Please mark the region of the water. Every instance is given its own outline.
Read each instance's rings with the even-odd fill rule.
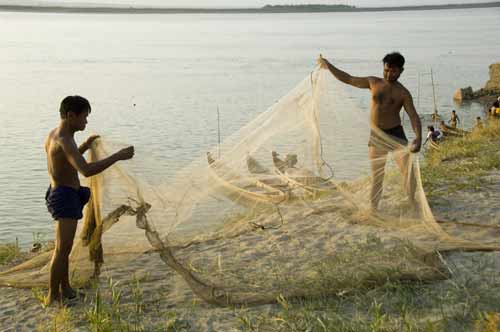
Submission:
[[[93,132],[136,146],[138,157],[171,175],[217,142],[217,108],[220,109],[223,138],[241,127],[287,92],[313,69],[317,55],[321,53],[341,68],[355,75],[381,75],[380,59],[389,51],[400,50],[408,60],[402,81],[413,93],[420,113],[433,113],[432,89],[428,72],[433,69],[440,113],[448,115],[454,107],[469,123],[482,109],[476,104],[458,106],[453,104],[452,94],[459,87],[471,85],[475,88],[483,86],[488,77],[488,64],[498,61],[500,26],[497,22],[500,9],[475,9],[469,10],[422,12],[339,13],[260,15],[104,15],[17,13],[0,13],[1,48],[0,59],[1,96],[0,101],[0,186],[4,191],[0,202],[0,242],[12,241],[18,236],[22,244],[29,244],[39,231],[43,238],[51,238],[54,224],[45,208],[43,198],[48,182],[43,141],[49,130],[57,125],[59,101],[68,94],[81,94],[91,101],[93,111],[89,118],[88,133]],[[367,91],[351,89],[352,94],[363,108],[368,106]],[[422,84],[417,94],[418,75]],[[78,133],[77,141],[85,137]]]

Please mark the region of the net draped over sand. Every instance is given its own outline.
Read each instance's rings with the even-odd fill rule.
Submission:
[[[167,265],[181,275],[196,295],[209,302],[224,305],[269,303],[281,295],[289,297],[309,297],[340,293],[358,287],[382,283],[388,280],[433,280],[447,278],[449,273],[438,252],[454,250],[498,250],[491,235],[484,230],[454,226],[444,230],[435,220],[422,187],[418,157],[377,128],[370,128],[368,111],[359,108],[346,87],[325,70],[315,69],[292,90],[255,119],[179,172],[174,179],[159,179],[152,184],[134,175],[128,163],[119,163],[89,180],[92,196],[79,227],[70,263],[72,282],[83,286],[102,271],[111,271],[113,266],[123,266],[147,251],[154,250]],[[48,282],[48,266],[51,252],[47,252],[0,274],[0,285],[18,287],[46,286]],[[112,151],[104,139],[100,139],[91,147],[90,160],[100,160]],[[382,157],[369,162],[367,141],[372,130],[371,141]],[[372,165],[376,166],[375,181],[384,180],[382,189],[372,192]],[[377,211],[370,210],[373,199],[379,200]],[[143,165],[145,171],[154,164]]]

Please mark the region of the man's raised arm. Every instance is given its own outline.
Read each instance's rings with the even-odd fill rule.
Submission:
[[[86,177],[89,177],[97,174],[103,171],[118,161],[123,160],[131,159],[134,154],[134,149],[132,146],[123,149],[115,153],[108,157],[103,159],[96,162],[88,163],[87,162],[80,152],[74,140],[62,139],[60,143],[65,154],[68,160],[73,167],[79,172]]]
[[[411,122],[412,127],[415,133],[416,137],[410,149],[413,153],[420,151],[422,139],[422,133],[421,122],[419,117],[416,111],[411,94],[407,92],[404,98],[404,102],[403,106],[409,117]]]
[[[370,89],[370,81],[371,77],[355,77],[337,68],[333,65],[326,59],[320,56],[318,62],[322,68],[328,69],[336,78],[342,82],[359,88],[366,89]]]

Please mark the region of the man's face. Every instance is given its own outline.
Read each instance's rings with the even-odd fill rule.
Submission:
[[[87,110],[77,115],[77,114],[70,112],[68,114],[72,127],[76,130],[74,131],[82,131],[85,129],[87,122],[87,118],[89,114],[89,110]]]
[[[393,82],[397,81],[401,74],[403,70],[403,68],[400,68],[396,66],[390,66],[386,63],[384,63],[384,70],[383,75],[384,79],[388,81]]]

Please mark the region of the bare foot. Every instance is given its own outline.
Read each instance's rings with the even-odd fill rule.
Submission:
[[[62,289],[62,294],[63,298],[69,299],[73,299],[77,297],[79,294],[78,292],[74,290],[70,287],[67,287]]]
[[[53,305],[59,304],[59,306],[62,302],[61,294],[59,293],[53,293],[49,291],[48,295],[47,296],[44,301],[43,306],[46,307],[55,306]]]

